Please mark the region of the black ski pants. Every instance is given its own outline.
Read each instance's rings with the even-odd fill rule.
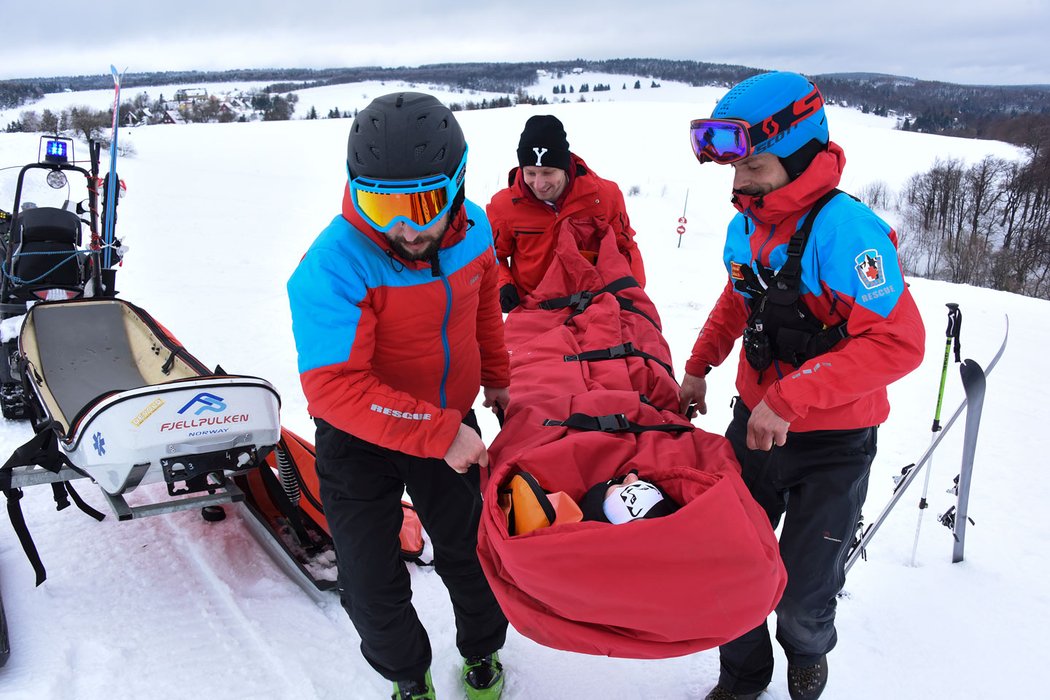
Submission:
[[[402,523],[401,495],[406,488],[433,546],[435,568],[449,592],[455,617],[458,649],[463,656],[487,655],[502,648],[508,624],[481,570],[476,551],[481,502],[477,465],[464,476],[452,470],[444,460],[420,458],[383,448],[352,436],[317,418],[316,461],[322,503],[335,545],[341,601],[361,638],[362,655],[379,674],[392,681],[423,679],[432,659],[430,642],[411,602],[410,574],[400,556],[399,534]],[[463,422],[478,431],[477,421],[472,410]]]
[[[858,524],[867,489],[869,471],[876,452],[877,427],[855,429],[789,433],[785,445],[766,452],[746,448],[747,424],[751,413],[737,397],[733,417],[726,434],[742,467],[742,476],[753,497],[766,512],[774,529],[784,518],[779,543],[788,578],[783,597],[777,607],[777,640],[784,649],[789,665],[811,666],[836,645],[837,637],[834,623],[837,595],[845,581],[844,564]],[[771,682],[774,662],[769,632],[765,622],[738,638],[720,647],[720,686],[737,693],[759,692]]]

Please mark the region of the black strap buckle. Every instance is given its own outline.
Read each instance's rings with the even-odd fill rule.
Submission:
[[[599,430],[603,432],[622,432],[630,429],[630,423],[623,413],[598,416],[594,417],[597,421]]]

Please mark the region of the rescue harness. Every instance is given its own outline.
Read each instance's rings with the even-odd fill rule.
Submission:
[[[848,335],[846,320],[834,326],[827,326],[812,313],[800,298],[802,258],[814,221],[822,208],[842,191],[836,188],[829,191],[816,201],[800,227],[791,237],[787,246],[787,260],[778,271],[759,265],[757,272],[748,265],[739,266],[742,279],[734,281],[734,287],[748,298],[750,313],[743,337],[743,346],[746,359],[752,367],[760,372],[769,367],[774,360],[786,362],[797,368],[807,361],[828,351]]]

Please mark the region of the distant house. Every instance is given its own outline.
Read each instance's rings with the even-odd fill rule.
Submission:
[[[154,117],[150,109],[144,107],[136,110],[129,111],[124,118],[125,125],[131,127],[140,126],[144,124],[149,124],[154,122]]]
[[[161,115],[160,123],[165,124],[185,124],[186,122],[180,113],[176,110],[165,110]]]
[[[201,87],[195,88],[182,88],[177,90],[175,94],[175,100],[181,104],[190,104],[208,99],[209,95],[206,89]]]

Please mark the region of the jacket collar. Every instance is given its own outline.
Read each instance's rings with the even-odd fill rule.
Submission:
[[[407,261],[393,249],[383,233],[374,229],[354,208],[349,189],[349,183],[344,187],[344,193],[342,205],[342,215],[351,225],[355,229],[375,243],[389,256],[410,269],[424,269],[430,267],[430,263],[426,261]],[[439,248],[446,249],[458,243],[464,239],[469,225],[465,212],[465,206],[460,206],[459,210],[451,222]]]
[[[797,217],[803,212],[808,211],[821,196],[838,185],[845,165],[845,156],[843,150],[833,142],[829,142],[827,150],[818,154],[807,169],[795,180],[763,196],[753,196],[738,194],[733,195],[733,204],[744,215],[760,223],[771,225],[777,225],[790,218]]]
[[[560,211],[569,197],[574,188],[578,187],[577,182],[581,176],[587,175],[590,171],[583,159],[570,151],[572,167],[568,173],[568,181],[564,191],[554,204],[554,208]],[[515,167],[509,172],[508,179],[509,186],[514,192],[514,200],[522,199],[546,206],[551,204],[539,200],[525,182],[522,176],[520,167]]]

